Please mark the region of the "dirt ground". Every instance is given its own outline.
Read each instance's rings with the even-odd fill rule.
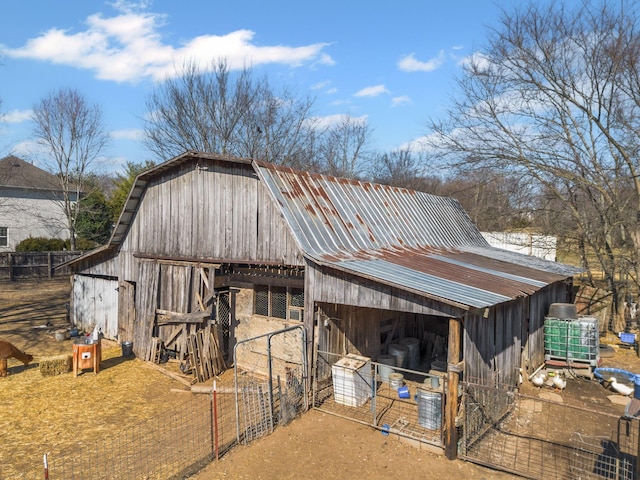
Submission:
[[[141,360],[122,357],[120,347],[114,342],[104,341],[101,370],[98,376],[87,370],[75,379],[71,372],[51,377],[40,374],[38,363],[46,357],[72,353],[72,340],[58,342],[54,337],[55,330],[69,327],[66,315],[70,287],[67,280],[47,281],[0,283],[0,339],[9,341],[36,358],[27,368],[13,359],[9,360],[9,377],[0,379],[0,428],[3,438],[0,454],[0,478],[20,478],[20,472],[38,465],[44,452],[58,452],[98,434],[120,430],[123,424],[135,429],[136,422],[157,415],[160,411],[180,408],[183,394],[172,393],[171,388],[185,388],[181,383],[145,366]],[[237,447],[193,477],[197,480],[221,479],[320,478],[370,479],[375,478],[462,478],[474,480],[506,479],[516,477],[462,461],[448,461],[444,457],[415,447],[367,426],[313,410],[288,425],[276,429],[274,433],[247,446]],[[623,412],[624,406],[611,403],[607,396],[613,394],[594,381],[569,379],[568,387],[560,395],[563,401],[581,403],[585,406]],[[603,365],[640,373],[640,362],[634,351],[615,347],[615,356],[603,359]],[[77,424],[90,415],[95,431],[85,428],[79,431]],[[619,343],[614,336],[604,340],[613,344]],[[526,393],[537,395],[544,392],[532,389]]]

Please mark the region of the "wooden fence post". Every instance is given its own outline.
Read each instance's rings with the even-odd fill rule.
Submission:
[[[48,278],[51,279],[52,277],[53,272],[52,257],[52,253],[53,252],[49,251],[47,257],[47,266]]]
[[[461,368],[460,364],[461,340],[461,321],[456,318],[450,318],[449,323],[447,371],[447,395],[445,407],[445,454],[448,459],[453,460],[457,458],[457,446],[458,438],[455,422],[458,411],[458,392],[459,376]]]
[[[8,269],[9,281],[13,281],[13,255],[14,254],[10,253],[8,255]]]

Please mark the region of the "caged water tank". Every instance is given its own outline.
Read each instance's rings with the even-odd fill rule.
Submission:
[[[584,316],[576,319],[545,317],[544,326],[544,337],[545,361],[554,360],[584,363],[596,367],[599,360],[599,336],[598,321],[596,317]]]

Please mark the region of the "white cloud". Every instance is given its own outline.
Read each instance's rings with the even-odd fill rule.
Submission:
[[[366,87],[362,89],[355,93],[355,97],[369,97],[378,96],[385,93],[390,93],[383,84],[379,85]]]
[[[337,93],[338,91],[338,89],[334,87],[327,90],[326,93],[332,95]]]
[[[18,143],[14,145],[11,149],[11,153],[21,158],[37,158],[43,156],[47,153],[46,149],[42,144],[37,141],[33,140],[27,140]]]
[[[349,115],[343,114],[336,114],[320,117],[315,117],[310,120],[316,128],[321,129],[333,126],[338,124],[342,122],[347,118],[349,118],[351,122],[358,123],[358,122],[365,123],[367,122],[368,116],[364,115],[358,117],[354,117]]]
[[[86,18],[86,29],[78,32],[57,28],[53,28],[26,42],[21,48],[0,47],[0,54],[8,57],[38,60],[93,71],[97,78],[119,82],[135,82],[145,78],[160,80],[176,74],[176,66],[180,67],[187,62],[192,62],[202,68],[210,68],[213,61],[224,58],[231,69],[274,63],[297,67],[307,63],[314,64],[333,65],[333,59],[323,51],[328,43],[318,43],[301,46],[260,46],[253,41],[254,32],[247,30],[239,30],[221,35],[203,35],[195,37],[178,46],[166,44],[158,30],[166,21],[165,15],[142,11],[135,11],[139,5],[119,1],[115,5],[121,12],[108,18],[99,12]]]
[[[406,96],[393,97],[391,106],[394,107],[412,103],[410,97]]]
[[[327,80],[325,81],[319,82],[315,84],[310,87],[313,90],[320,90],[328,87],[331,83],[331,81]]]
[[[121,130],[114,130],[110,132],[110,137],[113,139],[140,140],[143,137],[144,133],[142,129],[123,129]]]
[[[465,66],[469,67],[473,65],[480,70],[485,70],[489,68],[491,64],[490,58],[484,54],[480,52],[476,52],[471,55],[463,58],[457,63],[461,66]]]
[[[8,123],[21,123],[25,121],[29,121],[31,118],[32,110],[12,110],[1,116],[0,118],[3,122]]]
[[[441,50],[437,57],[424,61],[417,60],[414,56],[414,54],[407,55],[400,60],[397,65],[400,70],[408,72],[417,72],[415,71],[429,72],[433,71],[440,67],[444,62],[445,54],[443,50]]]

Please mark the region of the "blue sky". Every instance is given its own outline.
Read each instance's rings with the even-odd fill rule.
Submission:
[[[150,157],[139,142],[146,99],[156,82],[175,72],[175,66],[190,60],[205,66],[224,56],[232,68],[250,64],[258,75],[266,74],[273,86],[283,83],[300,95],[315,96],[315,115],[330,120],[345,114],[366,119],[373,130],[374,147],[386,151],[401,147],[425,134],[427,117],[437,117],[446,106],[462,62],[486,43],[488,27],[496,25],[500,6],[508,9],[519,0],[406,0],[369,2],[326,0],[322,2],[284,1],[184,1],[164,0],[131,2],[25,0],[5,5],[0,19],[0,94],[4,122],[0,126],[0,158],[11,153],[39,164],[42,157],[33,141],[29,111],[44,96],[60,88],[74,88],[102,107],[106,126],[113,139],[104,154],[106,171],[119,172],[126,161],[142,162]]]

